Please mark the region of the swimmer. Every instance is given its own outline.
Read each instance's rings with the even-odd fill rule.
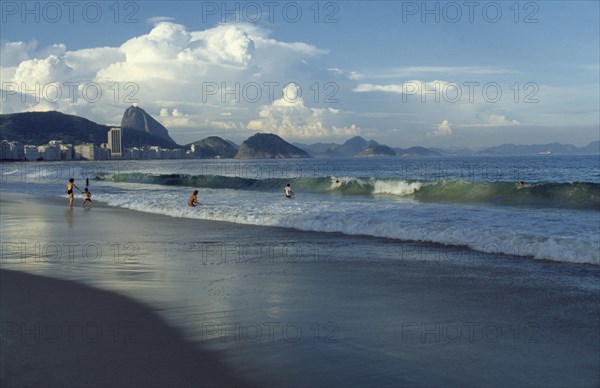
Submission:
[[[294,194],[294,193],[292,189],[290,184],[288,183],[284,189],[283,189],[285,197],[290,199],[293,198]]]
[[[201,205],[201,203],[199,203],[197,198],[198,190],[194,190],[192,194],[188,200],[188,206],[194,207],[198,205]]]

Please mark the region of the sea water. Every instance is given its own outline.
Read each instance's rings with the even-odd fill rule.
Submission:
[[[74,177],[82,191],[86,177],[90,179],[93,199],[113,206],[176,217],[298,229],[304,231],[331,232],[464,247],[475,251],[562,262],[600,264],[600,159],[594,156],[472,157],[438,158],[379,158],[260,160],[184,160],[2,163],[2,190],[63,197],[67,178]],[[186,199],[198,188],[201,206],[188,208]],[[291,199],[284,198],[282,189],[289,182],[296,195]]]

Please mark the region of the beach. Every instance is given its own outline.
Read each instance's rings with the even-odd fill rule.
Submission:
[[[228,370],[221,365],[216,352],[203,351],[184,338],[147,307],[118,294],[98,290],[73,282],[38,276],[16,271],[0,270],[2,318],[2,367],[1,382],[4,387],[38,386],[43,387],[153,387],[176,386],[241,386],[248,385],[235,376],[235,371]]]
[[[475,252],[467,249],[385,239],[170,217],[111,207],[98,202],[91,211],[77,206],[69,211],[66,199],[2,192],[2,386],[112,386],[283,385],[306,386],[436,386],[452,384],[467,386],[598,386],[600,358],[598,287],[600,276],[599,266],[557,263]]]

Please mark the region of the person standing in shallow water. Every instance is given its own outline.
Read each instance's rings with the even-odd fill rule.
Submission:
[[[84,190],[84,200],[82,204],[82,207],[85,207],[86,203],[89,203],[92,208],[94,206],[93,202],[91,198],[91,193],[87,187]]]
[[[293,198],[294,194],[293,190],[292,189],[290,184],[288,183],[284,189],[283,189],[285,197],[289,199]]]
[[[194,190],[192,194],[188,200],[188,206],[194,207],[198,205],[201,205],[201,203],[199,203],[197,198],[198,192],[198,190]]]
[[[73,191],[75,187],[80,193],[82,192],[74,183],[74,178],[70,178],[69,181],[69,183],[67,183],[65,190],[69,197],[69,206],[71,207],[73,206],[74,196]]]

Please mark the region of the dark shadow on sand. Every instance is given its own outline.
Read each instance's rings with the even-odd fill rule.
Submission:
[[[185,340],[177,330],[169,326],[155,313],[145,306],[121,295],[88,287],[78,283],[0,269],[0,317],[1,323],[0,342],[0,386],[5,387],[158,387],[245,386],[250,385],[220,363],[217,353],[206,351]]]

